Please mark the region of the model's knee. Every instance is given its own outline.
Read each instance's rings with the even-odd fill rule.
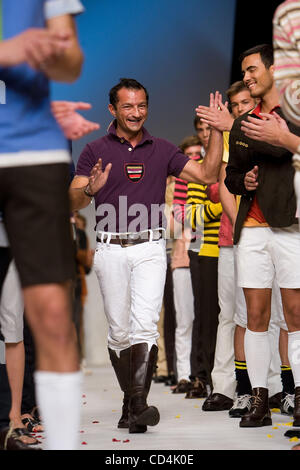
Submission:
[[[255,331],[266,331],[268,328],[269,320],[269,316],[266,312],[253,308],[255,309],[248,309],[247,316],[247,325],[250,330]]]

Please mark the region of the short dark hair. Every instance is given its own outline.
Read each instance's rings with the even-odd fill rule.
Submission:
[[[189,147],[198,145],[201,146],[203,146],[202,145],[201,141],[197,135],[192,135],[194,136],[189,136],[185,137],[179,145],[180,150],[183,152]]]
[[[193,122],[195,130],[197,130],[197,124],[202,124],[202,121],[200,117],[196,115],[194,118],[194,121]]]
[[[148,105],[149,97],[147,90],[141,83],[140,84],[137,80],[129,78],[121,78],[119,83],[112,88],[109,93],[109,100],[110,104],[114,106],[114,108],[115,108],[118,101],[118,91],[122,88],[141,90],[141,89],[145,91],[147,103]]]
[[[237,81],[231,84],[226,93],[227,96],[229,101],[231,101],[232,96],[233,96],[245,90],[249,91],[249,89],[242,80],[241,81]]]
[[[241,63],[244,59],[246,57],[253,54],[259,53],[261,57],[261,59],[266,68],[269,69],[274,63],[274,58],[273,49],[272,45],[268,44],[263,44],[256,46],[245,51],[241,54],[239,58],[239,59]]]

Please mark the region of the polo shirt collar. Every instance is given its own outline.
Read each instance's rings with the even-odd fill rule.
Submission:
[[[254,114],[258,117],[260,117],[261,109],[261,102],[259,102],[257,106],[250,112],[250,114]],[[275,111],[276,111],[277,108],[281,108],[279,107],[281,106],[277,105],[268,113],[271,114]]]
[[[110,135],[115,139],[119,141],[122,141],[127,140],[121,137],[118,136],[116,132],[117,121],[115,120],[113,120],[111,124],[109,126],[107,131],[109,135]],[[153,138],[146,129],[147,128],[143,127],[142,126],[143,136],[141,140],[138,145],[141,145],[147,142],[151,143],[153,142]]]

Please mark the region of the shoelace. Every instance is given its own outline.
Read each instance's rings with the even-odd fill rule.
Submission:
[[[255,395],[257,396],[251,396],[252,406],[253,407],[259,407],[261,405],[262,401],[262,400],[259,396]]]
[[[247,407],[249,410],[251,406],[251,395],[246,394],[244,395],[238,396],[234,403],[233,408],[236,409],[243,409]]]
[[[283,403],[283,407],[284,411],[288,412],[290,407],[294,409],[294,403],[295,395],[293,394],[286,394],[282,401]]]

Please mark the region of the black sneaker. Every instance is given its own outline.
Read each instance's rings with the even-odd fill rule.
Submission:
[[[237,396],[232,407],[229,411],[229,415],[230,417],[239,418],[241,417],[250,410],[251,406],[251,395],[247,394]]]

